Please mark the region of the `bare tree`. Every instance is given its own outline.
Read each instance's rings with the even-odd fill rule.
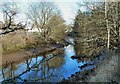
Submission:
[[[46,37],[46,33],[47,33],[49,29],[48,25],[47,27],[49,21],[52,16],[54,16],[54,14],[57,14],[59,12],[54,3],[50,2],[42,2],[38,3],[32,3],[32,5],[30,7],[29,13],[27,13],[27,14],[29,18],[38,30],[41,35],[41,37],[45,38]]]
[[[16,31],[16,30],[25,29],[26,24],[24,25],[23,26],[22,22],[16,23],[14,22],[14,18],[17,14],[17,9],[13,9],[8,5],[10,4],[5,4],[7,3],[3,4],[2,8],[3,8],[4,22],[2,22],[2,27],[1,25],[0,30],[2,30],[2,32],[0,34],[1,35],[5,34]]]

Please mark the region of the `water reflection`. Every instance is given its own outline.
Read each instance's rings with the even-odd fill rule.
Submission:
[[[60,68],[65,62],[64,55],[62,55],[57,57],[56,57],[52,59],[47,62],[49,67],[49,68],[53,69],[54,68]]]
[[[81,62],[78,63],[77,60],[72,60],[70,57],[74,55],[76,55],[74,48],[74,46],[72,45],[68,45],[68,46],[64,48],[64,54],[60,54],[47,61],[44,61],[49,58],[43,58],[42,56],[38,56],[38,57],[27,60],[24,62],[17,64],[11,65],[15,68],[12,68],[12,73],[14,73],[14,77],[20,75],[18,76],[16,81],[26,81],[24,80],[31,81],[35,81],[44,82],[42,81],[56,82],[60,81],[64,78],[68,79],[67,78],[72,74],[76,74],[74,73],[80,70],[80,68],[78,68],[78,64],[79,66],[85,64]],[[6,75],[11,73],[11,67],[8,67],[7,73],[6,70],[4,73],[5,77],[10,78],[10,75]],[[0,76],[0,80],[3,80],[2,75],[1,75]],[[51,52],[49,55],[54,56]],[[1,74],[2,71],[1,69],[0,74]],[[24,74],[21,74],[22,73]]]

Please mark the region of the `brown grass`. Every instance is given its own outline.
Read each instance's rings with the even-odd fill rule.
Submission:
[[[9,53],[13,52],[18,51],[27,47],[33,46],[31,45],[35,43],[35,36],[32,34],[26,35],[25,31],[15,31],[17,32],[10,33],[2,36],[1,40],[2,48],[2,52],[3,54],[8,53]]]

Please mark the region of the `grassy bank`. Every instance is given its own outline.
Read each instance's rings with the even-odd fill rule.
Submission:
[[[3,54],[10,53],[18,51],[22,49],[24,49],[28,47],[31,47],[35,45],[35,36],[32,34],[28,36],[26,34],[24,31],[18,31],[20,32],[15,31],[17,32],[7,34],[2,36],[1,40],[2,48],[1,46],[2,50],[1,48]]]
[[[12,52],[20,51],[24,49],[25,49],[29,50],[34,48],[35,47],[46,46],[55,45],[58,40],[57,40],[54,38],[44,38],[40,37],[40,36],[37,32],[35,33],[29,33],[31,32],[27,33],[24,31],[18,31],[4,35],[2,35],[1,42],[2,46],[1,44],[1,49],[0,49],[2,53],[3,54],[14,53]],[[59,43],[59,44],[63,45],[64,43],[64,42],[60,40]]]

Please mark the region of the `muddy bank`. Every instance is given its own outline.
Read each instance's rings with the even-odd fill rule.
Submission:
[[[2,60],[2,63],[1,61],[0,66],[4,65],[3,66],[7,64],[9,65],[9,63],[13,62],[14,63],[18,63],[22,61],[26,60],[33,57],[39,56],[43,56],[48,53],[51,52],[55,51],[56,54],[59,50],[60,49],[57,49],[61,47],[56,45],[54,46],[40,46],[36,48],[28,50],[24,50],[24,49],[17,52],[6,54],[2,54],[2,57],[1,55],[0,60]]]

